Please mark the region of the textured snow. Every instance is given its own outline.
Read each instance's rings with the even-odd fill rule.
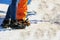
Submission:
[[[27,17],[31,20],[42,20],[42,21],[35,23],[37,24],[32,24],[28,27],[24,28],[26,29],[13,30],[9,31],[10,30],[4,31],[0,31],[0,40],[60,40],[60,0],[32,0],[31,4],[28,5],[28,11],[31,12],[35,11],[36,13],[36,15],[29,16]],[[0,3],[1,7],[0,5],[0,10],[2,10],[6,12],[8,7],[8,5],[3,4],[2,6]]]
[[[31,26],[26,28],[26,29],[13,30],[9,31],[10,30],[5,31],[1,31],[0,34],[0,40],[60,40],[60,34],[59,36],[60,32],[60,26],[55,24],[52,24],[48,22],[40,22],[42,23],[35,24],[31,24]]]

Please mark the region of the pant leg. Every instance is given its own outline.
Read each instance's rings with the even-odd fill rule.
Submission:
[[[17,0],[12,0],[11,4],[9,5],[7,13],[5,19],[9,19],[10,18],[15,20],[16,18],[16,4]]]
[[[17,4],[17,0],[12,0],[11,7],[11,18],[12,20],[16,20],[16,10]]]
[[[26,18],[27,14],[27,8],[28,0],[20,0],[18,4],[18,6],[16,16],[17,20],[24,19]]]
[[[28,0],[28,4],[31,4],[29,3],[33,0]]]

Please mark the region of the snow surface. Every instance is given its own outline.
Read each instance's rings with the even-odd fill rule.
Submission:
[[[59,20],[60,20],[59,17],[55,17],[58,16],[60,14],[60,1],[59,0],[56,0],[54,1],[54,0],[32,0],[32,2],[28,5],[28,12],[36,12],[36,15],[30,15],[30,16],[28,16],[29,20],[35,20],[36,22],[33,23],[31,23],[31,25],[29,27],[26,27],[25,29],[19,29],[19,30],[10,30],[10,31],[9,30],[6,30],[6,31],[0,31],[0,40],[60,40],[60,24],[54,23],[56,21],[56,22],[58,21],[58,22],[60,22]],[[4,13],[0,13],[0,16],[2,16],[3,17],[4,15],[6,15],[7,9],[8,8],[8,5],[7,4],[0,4],[0,11],[4,11],[5,12],[5,14]],[[53,15],[55,15],[53,16]],[[3,15],[3,16],[2,15]],[[37,21],[36,20],[37,20]],[[1,23],[1,22],[0,23]],[[36,23],[37,22],[37,23]]]
[[[60,32],[60,27],[58,25],[49,23],[50,22],[40,22],[42,23],[35,24],[31,24],[31,26],[26,28],[26,29],[13,30],[9,31],[10,30],[4,31],[0,31],[0,40],[60,40],[60,34],[59,36]]]
[[[0,4],[0,18],[4,18],[5,16],[9,5],[5,4]]]

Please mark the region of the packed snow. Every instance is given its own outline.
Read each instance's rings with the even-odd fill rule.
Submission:
[[[12,30],[0,31],[0,40],[60,40],[60,15],[59,17],[60,13],[60,0],[32,0],[30,4],[28,6],[28,12],[35,12],[36,14],[37,15],[32,15],[28,16],[29,20],[34,20],[32,22],[35,20],[38,20],[33,23],[31,23],[32,24],[28,27],[27,27],[24,29]],[[1,15],[6,15],[7,10],[9,5],[4,4],[0,4],[0,11],[5,11],[5,14],[1,13],[0,12],[0,16],[4,17]]]

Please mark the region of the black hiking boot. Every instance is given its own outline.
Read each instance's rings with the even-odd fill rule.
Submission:
[[[26,26],[30,26],[30,22],[27,18],[25,21],[26,22],[24,22]]]
[[[21,29],[25,29],[26,27],[26,25],[25,25],[23,20],[21,19],[19,20],[18,21],[18,27],[19,25]]]
[[[18,21],[16,20],[11,20],[10,27],[13,29],[25,29],[26,25],[25,27],[23,20]]]
[[[21,19],[19,20],[18,21],[18,26],[22,27],[21,28],[21,29],[25,29],[27,27],[25,26],[30,26],[30,23],[27,18],[26,20]]]
[[[0,25],[4,28],[8,28],[10,23],[10,20],[4,20],[2,24]]]
[[[18,25],[18,21],[16,20],[11,20],[10,27],[13,29],[20,29],[22,28]]]
[[[27,27],[25,26],[30,26],[30,21],[29,23],[28,19],[24,20],[20,19],[21,20],[11,20],[10,27],[13,29],[25,29]]]

